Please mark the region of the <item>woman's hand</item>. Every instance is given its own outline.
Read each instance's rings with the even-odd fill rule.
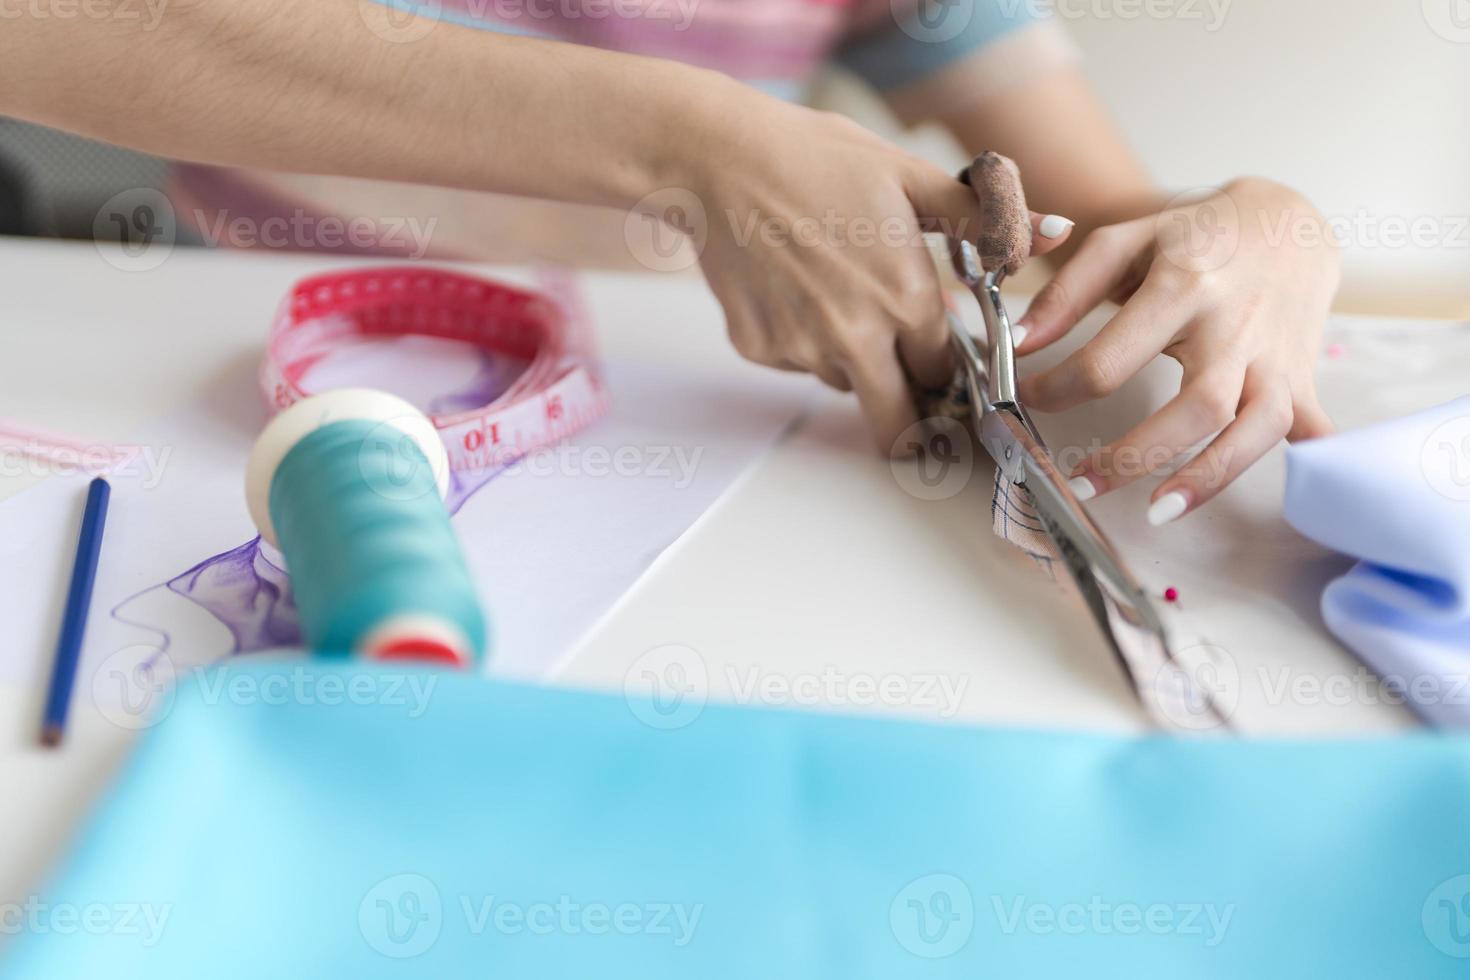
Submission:
[[[903,152],[847,118],[782,103],[743,87],[724,91],[712,108],[709,125],[685,147],[683,190],[693,198],[679,207],[670,224],[687,223],[702,248],[699,264],[723,307],[733,345],[744,357],[767,366],[812,372],[833,388],[855,391],[881,451],[902,455],[911,451],[899,438],[916,417],[908,379],[930,387],[948,383],[953,372],[940,283],[922,236],[926,230],[976,240],[982,215],[973,191],[938,167]],[[1033,255],[1049,251],[1066,240],[1071,222],[1033,214]],[[678,201],[678,193],[650,198],[654,203]]]
[[[1021,398],[1029,408],[1056,412],[1110,394],[1161,353],[1181,362],[1183,375],[1180,394],[1117,441],[1095,452],[1074,471],[1073,489],[1084,499],[1189,461],[1156,487],[1148,514],[1151,524],[1163,524],[1204,504],[1284,437],[1294,440],[1327,434],[1333,427],[1316,399],[1313,372],[1329,307],[1339,282],[1339,259],[1314,208],[1296,192],[1262,179],[1242,179],[1203,199],[1091,232],[1018,323],[1027,330],[1019,352],[1029,354],[1057,340],[1106,298],[1123,305],[1097,336],[1056,366],[1021,383]]]

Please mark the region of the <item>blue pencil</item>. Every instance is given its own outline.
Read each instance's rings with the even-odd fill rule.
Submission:
[[[44,716],[41,742],[48,747],[60,744],[66,721],[94,585],[111,487],[103,477],[96,477],[89,487],[55,658]]]

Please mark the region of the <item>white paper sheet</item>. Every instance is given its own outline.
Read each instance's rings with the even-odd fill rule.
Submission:
[[[566,442],[493,475],[457,476],[449,505],[493,627],[494,648],[486,670],[504,676],[535,677],[544,673],[797,417],[811,389],[809,379],[758,372],[742,373],[739,383],[664,366],[605,364],[612,406],[608,417]],[[244,364],[208,396],[137,433],[140,452],[130,465],[112,474],[114,493],[78,684],[99,699],[128,695],[128,671],[163,656],[173,670],[268,646],[295,644],[299,634],[284,575],[261,551],[243,503],[243,463],[264,416],[251,365]],[[0,505],[0,614],[10,640],[0,653],[0,679],[28,679],[50,662],[86,477],[56,477]],[[466,402],[503,387],[515,371],[468,347],[434,339],[408,338],[347,349],[316,369],[307,386],[315,390],[346,382],[391,389],[424,407]]]

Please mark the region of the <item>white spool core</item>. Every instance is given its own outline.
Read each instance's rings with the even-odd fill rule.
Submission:
[[[309,397],[285,409],[268,424],[257,439],[248,461],[246,477],[246,499],[249,512],[263,539],[274,547],[279,547],[269,510],[269,493],[272,480],[281,461],[305,436],[329,424],[342,421],[359,420],[389,425],[413,439],[428,460],[441,498],[447,495],[449,480],[449,461],[447,452],[434,425],[419,409],[400,397],[379,390],[345,387]]]

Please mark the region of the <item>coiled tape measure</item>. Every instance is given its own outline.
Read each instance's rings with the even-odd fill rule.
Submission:
[[[457,413],[429,416],[447,451],[450,469],[471,471],[499,468],[543,446],[556,442],[592,423],[606,411],[606,398],[576,301],[570,296],[529,290],[446,270],[388,267],[312,276],[297,283],[280,309],[271,328],[260,381],[273,411],[280,411],[309,396],[302,383],[310,369],[344,343],[362,339],[418,335],[467,342],[496,355],[527,361],[527,367],[514,384],[490,405]]]
[[[383,268],[314,276],[296,284],[272,326],[261,374],[262,389],[276,414],[256,442],[247,469],[247,503],[263,539],[279,549],[289,571],[306,642],[319,653],[428,661],[467,667],[486,656],[491,634],[444,504],[450,472],[500,468],[591,423],[606,410],[606,400],[575,305],[566,299],[443,270]],[[346,343],[418,334],[469,343],[493,354],[525,362],[526,368],[506,391],[486,406],[444,415],[428,415],[386,391],[344,388],[313,395],[302,386],[310,369]]]

